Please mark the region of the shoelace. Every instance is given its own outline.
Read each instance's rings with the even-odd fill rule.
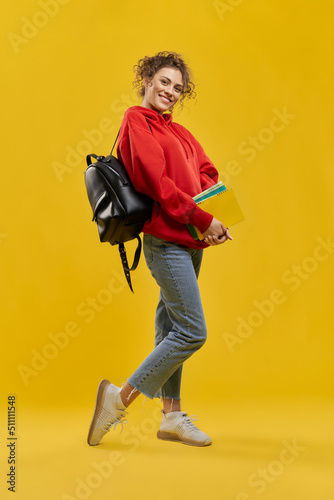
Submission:
[[[187,414],[185,414],[185,415],[180,421],[180,423],[184,425],[189,431],[199,430],[193,423],[192,421],[197,421],[198,419],[199,418],[195,415],[187,416]]]
[[[103,427],[102,427],[104,431],[109,432],[112,427],[114,427],[114,431],[116,429],[117,425],[121,424],[122,426],[121,433],[123,429],[123,425],[128,422],[127,420],[122,418],[120,419],[116,417],[113,417],[111,420],[107,421],[106,422]],[[124,412],[124,414],[126,413],[128,412]]]

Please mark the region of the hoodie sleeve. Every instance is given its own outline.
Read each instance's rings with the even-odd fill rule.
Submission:
[[[192,197],[178,188],[173,180],[166,175],[166,162],[164,153],[162,148],[152,135],[149,129],[143,128],[146,124],[139,124],[129,118],[127,125],[127,133],[125,133],[118,146],[118,153],[128,172],[130,178],[136,190],[149,196],[160,204],[164,211],[177,221],[183,224],[189,223],[196,226],[203,233],[209,226],[212,220],[213,216],[198,207]]]

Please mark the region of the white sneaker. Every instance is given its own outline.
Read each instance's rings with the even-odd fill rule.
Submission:
[[[126,423],[126,420],[122,419],[126,414],[125,407],[122,402],[120,396],[120,388],[113,385],[107,380],[105,379],[100,382],[97,393],[96,402],[93,418],[90,427],[87,441],[89,445],[93,446],[98,444],[106,433],[114,426],[114,429],[120,423]]]
[[[177,412],[172,412],[165,414],[162,411],[162,420],[160,428],[157,434],[157,438],[164,440],[175,441],[194,446],[206,446],[211,444],[212,440],[208,435],[201,431],[193,424],[192,420],[197,420],[197,417],[193,416],[188,417],[186,413],[179,411]]]

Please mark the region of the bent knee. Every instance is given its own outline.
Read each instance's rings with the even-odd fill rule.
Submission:
[[[194,330],[192,333],[184,336],[184,339],[187,344],[191,344],[193,348],[197,350],[201,348],[205,343],[207,339],[207,332],[206,327],[202,325],[203,326],[199,329]]]
[[[201,348],[205,343],[207,339],[207,334],[206,329],[203,333],[202,331],[201,334],[197,339],[196,343],[197,349]]]
[[[196,323],[191,324],[193,325],[188,325],[181,329],[173,333],[175,339],[177,339],[178,343],[182,344],[194,350],[198,350],[203,346],[206,341],[207,337],[207,331],[205,323],[200,322]]]

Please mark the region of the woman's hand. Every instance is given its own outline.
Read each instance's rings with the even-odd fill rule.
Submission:
[[[224,243],[227,239],[231,240],[233,239],[230,233],[228,228],[227,228],[217,219],[213,218],[211,224],[203,234],[205,242],[210,245],[218,245]]]

